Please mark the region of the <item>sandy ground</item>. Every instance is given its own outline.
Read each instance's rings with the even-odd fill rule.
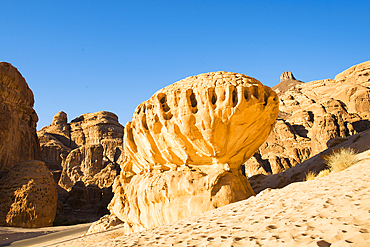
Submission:
[[[267,189],[256,196],[243,201],[225,206],[194,217],[140,232],[121,236],[123,230],[119,228],[111,231],[94,234],[64,242],[52,246],[333,246],[352,246],[361,247],[370,246],[370,150],[358,155],[361,161],[352,167],[344,171],[310,181],[295,183],[281,189]]]
[[[35,228],[30,229],[28,228],[6,227],[0,227],[0,246],[46,246],[49,244],[53,244],[78,237],[82,235],[87,231],[91,224],[92,223],[86,223],[88,224],[83,224],[71,226],[59,226],[55,227]]]
[[[357,155],[362,160],[352,167],[344,171],[310,181],[294,183],[281,189],[267,189],[254,197],[210,211],[200,215],[133,234],[124,235],[121,227],[108,231],[81,237],[64,233],[64,239],[58,238],[51,233],[48,238],[49,242],[40,242],[38,246],[195,246],[329,246],[334,247],[343,246],[370,247],[370,150]],[[74,234],[74,229],[69,232]]]

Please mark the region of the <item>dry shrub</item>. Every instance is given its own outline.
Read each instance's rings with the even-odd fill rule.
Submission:
[[[324,169],[326,170],[321,170],[317,176],[315,177],[323,177],[329,175],[330,171],[329,169]]]
[[[355,164],[358,160],[356,156],[356,151],[351,148],[341,148],[339,149],[333,150],[333,151],[330,155],[326,155],[322,157],[330,171],[331,172],[338,172],[342,171]]]
[[[313,180],[314,180],[317,174],[315,172],[311,171],[309,171],[306,175],[306,181]]]

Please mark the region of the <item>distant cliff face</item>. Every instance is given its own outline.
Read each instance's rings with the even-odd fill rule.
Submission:
[[[121,163],[124,156],[123,151],[123,134],[124,128],[118,121],[118,117],[110,112],[102,111],[100,112],[83,114],[69,123],[67,121],[67,114],[63,112],[58,112],[54,117],[51,125],[44,127],[37,133],[40,140],[42,158],[54,175],[55,181],[59,184],[58,189],[58,207],[54,224],[67,224],[71,222],[91,220],[96,220],[100,217],[108,213],[107,206],[113,196],[111,187],[120,170],[119,163]]]
[[[28,160],[41,159],[40,149],[36,133],[36,124],[38,120],[37,114],[33,108],[34,102],[33,94],[22,75],[18,71],[15,67],[8,63],[0,62],[0,170],[8,171],[13,166],[20,162]]]
[[[346,137],[370,128],[370,61],[354,66],[337,75],[334,80],[328,79],[303,83],[296,80],[287,73],[283,73],[281,82],[273,88],[278,92],[280,104],[278,120],[272,132],[252,158],[245,163],[246,176],[250,176],[258,174],[279,173],[306,160],[316,154],[341,141],[340,137]]]
[[[118,117],[110,112],[102,111],[100,112],[84,114],[67,124],[67,114],[63,112],[57,113],[53,119],[52,124],[41,129],[38,133],[41,147],[42,159],[52,171],[62,170],[59,185],[69,191],[77,181],[82,181],[85,185],[92,184],[96,184],[101,188],[111,186],[119,168],[118,164],[123,158],[123,151],[122,147],[123,139],[123,127],[118,121]]]

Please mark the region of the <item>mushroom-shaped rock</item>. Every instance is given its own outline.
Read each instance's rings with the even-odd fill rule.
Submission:
[[[167,223],[184,218],[234,202],[245,199],[254,194],[247,180],[240,171],[241,164],[251,157],[258,148],[266,139],[273,127],[278,114],[278,98],[275,92],[255,79],[242,74],[227,72],[212,72],[189,77],[160,90],[136,108],[132,122],[127,123],[124,133],[124,146],[126,159],[121,166],[121,174],[116,179],[113,188],[115,194],[109,206],[111,212],[125,222],[128,232]]]

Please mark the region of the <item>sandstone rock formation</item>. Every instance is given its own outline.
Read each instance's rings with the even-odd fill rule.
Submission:
[[[132,122],[127,123],[125,128],[124,149],[126,157],[125,161],[121,166],[121,173],[115,180],[113,188],[114,197],[109,206],[110,211],[124,222],[127,232],[167,223],[187,217],[234,202],[245,199],[254,194],[246,178],[242,175],[240,167],[242,163],[249,159],[267,137],[274,125],[278,112],[278,99],[276,93],[253,78],[241,74],[226,72],[213,72],[190,77],[168,86],[160,90],[136,108]]]
[[[256,175],[249,178],[250,183],[255,192],[258,193],[268,188],[273,189],[278,188],[282,188],[292,183],[305,181],[307,172],[308,173],[311,171],[317,174],[322,170],[327,169],[325,162],[324,157],[331,154],[335,150],[342,148],[349,148],[353,149],[357,153],[362,153],[370,149],[370,128],[354,135],[343,138],[335,138],[334,141],[335,145],[333,144],[332,146],[313,156],[301,163],[283,172],[276,174],[267,175],[261,174]]]
[[[53,119],[52,124],[41,129],[38,133],[41,146],[42,158],[54,174],[54,178],[58,186],[58,203],[57,212],[54,224],[60,225],[67,224],[73,224],[95,220],[107,213],[107,206],[113,196],[111,188],[115,177],[119,174],[120,169],[119,164],[123,158],[123,126],[119,124],[118,118],[115,114],[104,111],[84,114],[68,123],[67,120],[67,114],[63,112],[58,112]]]
[[[0,62],[0,170],[8,171],[12,167],[18,163],[27,160],[40,159],[40,149],[36,133],[36,124],[38,120],[37,114],[33,108],[34,102],[33,94],[25,80],[15,67],[8,63],[4,62]]]
[[[58,186],[58,201],[57,210],[55,218],[54,225],[60,225],[77,224],[77,223],[94,221],[100,218],[100,217],[109,213],[107,206],[111,200],[113,196],[111,188],[100,188],[95,184],[90,184],[86,186],[82,181],[77,181],[69,192]]]
[[[296,79],[292,73],[293,72],[288,71],[284,71],[280,77],[280,83],[272,88],[278,95],[279,96],[281,95],[289,89],[295,86],[296,85],[304,83],[304,82],[301,81]]]
[[[254,155],[252,158],[245,163],[245,172],[248,177],[258,174],[279,173],[288,169],[304,161],[318,153],[324,150],[329,146],[340,143],[339,138],[344,138],[370,128],[370,61],[352,67],[337,75],[334,80],[329,79],[295,84],[290,87],[284,87],[279,84],[272,89],[277,89],[280,101],[280,110],[276,125],[272,132],[265,142]],[[329,140],[337,138],[335,142]]]
[[[51,125],[44,127],[38,132],[41,148],[42,158],[52,171],[62,170],[60,178],[58,181],[60,186],[69,191],[77,181],[83,181],[85,185],[96,184],[101,188],[103,188],[111,186],[119,168],[118,164],[123,158],[122,146],[123,138],[123,127],[118,121],[118,117],[110,112],[102,111],[100,112],[84,114],[68,123],[66,113],[62,112],[57,113],[54,117]]]
[[[19,163],[14,166],[8,171],[1,176],[0,181],[0,225],[22,227],[41,227],[52,226],[56,212],[57,202],[57,192],[54,180],[50,172],[43,161],[30,160]]]
[[[37,114],[33,108],[34,100],[33,94],[25,80],[15,67],[8,63],[2,62],[0,64],[0,225],[28,227],[34,227],[51,226],[55,216],[57,195],[55,183],[49,171],[43,162],[36,160],[41,159],[40,148],[36,132],[36,124],[38,120]]]

